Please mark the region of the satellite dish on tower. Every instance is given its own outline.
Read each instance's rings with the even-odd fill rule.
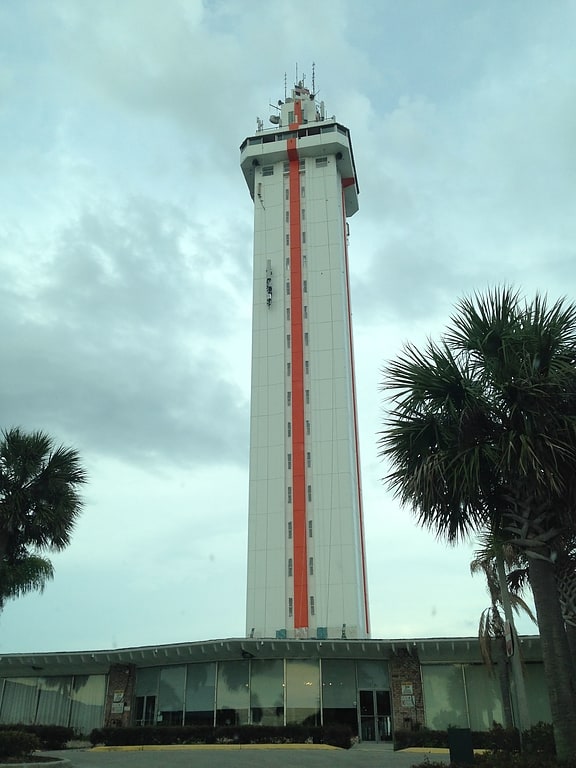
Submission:
[[[269,119],[271,123],[275,124],[279,124],[280,122],[280,116],[278,115],[270,115]]]

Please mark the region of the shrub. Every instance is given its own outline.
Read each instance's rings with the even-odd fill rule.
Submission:
[[[0,733],[0,758],[24,758],[29,756],[41,747],[40,740],[34,734],[25,732],[20,730],[2,730]]]
[[[523,733],[523,747],[526,752],[551,756],[555,755],[555,745],[552,725],[541,721]]]
[[[208,726],[142,726],[138,727],[94,729],[89,736],[92,745],[103,744],[110,746],[147,745],[230,743],[321,743],[323,739],[323,731],[321,727],[305,726],[268,726],[244,725],[242,726],[219,726],[215,728]]]
[[[0,732],[13,731],[23,732],[37,736],[40,742],[40,749],[47,750],[57,750],[66,748],[66,743],[74,737],[74,730],[68,727],[51,725],[38,725],[18,724],[16,725],[0,725]]]

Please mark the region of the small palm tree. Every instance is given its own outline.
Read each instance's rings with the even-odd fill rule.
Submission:
[[[382,455],[392,463],[387,479],[398,498],[415,512],[418,522],[452,543],[487,529],[509,539],[526,556],[538,619],[558,757],[566,760],[576,752],[576,700],[573,669],[556,586],[555,564],[565,535],[576,528],[576,305],[560,301],[550,306],[541,295],[528,304],[516,292],[505,287],[461,301],[440,344],[429,342],[423,352],[408,344],[399,358],[387,366],[384,388],[390,392],[391,410],[381,439]]]
[[[82,500],[78,491],[87,479],[76,450],[55,445],[52,439],[43,432],[26,433],[17,427],[3,432],[0,441],[0,608],[6,600],[34,590],[42,590],[53,574],[52,563],[41,554],[46,551],[59,551],[69,544],[74,526],[82,508]]]
[[[481,655],[489,670],[493,667],[492,650],[495,653],[506,727],[514,727],[510,693],[510,677],[508,673],[506,639],[506,622],[508,622],[513,644],[511,660],[512,674],[517,701],[520,733],[528,727],[530,722],[528,704],[521,660],[519,654],[520,649],[512,613],[524,611],[536,625],[537,621],[528,605],[519,594],[510,592],[506,579],[505,566],[511,567],[518,563],[521,554],[509,544],[502,544],[493,534],[485,533],[480,536],[478,548],[470,565],[472,575],[480,573],[485,577],[491,604],[481,614],[479,623],[478,634]]]

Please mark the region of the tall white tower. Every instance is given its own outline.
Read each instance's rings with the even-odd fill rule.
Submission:
[[[324,107],[300,81],[270,119],[274,127],[266,131],[259,119],[257,132],[241,144],[241,166],[254,202],[254,267],[247,612],[247,634],[254,637],[368,638],[369,627],[347,256],[347,218],[358,210],[358,184],[348,129],[324,113]]]

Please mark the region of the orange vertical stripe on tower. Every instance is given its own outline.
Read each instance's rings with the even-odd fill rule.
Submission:
[[[304,374],[303,347],[302,270],[301,228],[300,211],[300,176],[299,161],[295,138],[286,140],[289,163],[290,268],[292,376],[292,464],[293,486],[293,550],[294,568],[293,572],[294,594],[294,625],[296,629],[308,627],[307,534],[305,453]],[[299,107],[301,120],[301,105],[296,101],[296,115]]]

